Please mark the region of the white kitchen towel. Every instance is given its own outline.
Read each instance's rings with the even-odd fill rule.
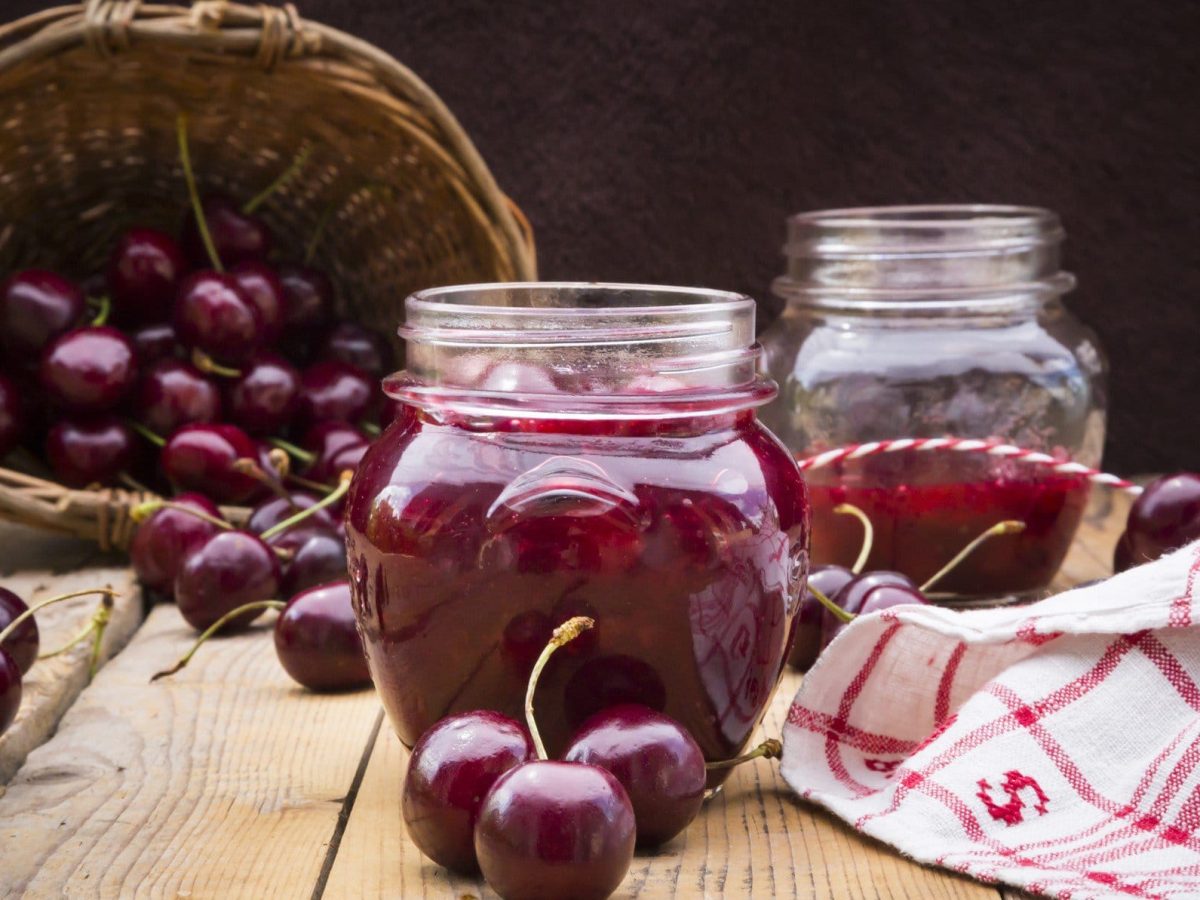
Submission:
[[[784,728],[783,776],[799,794],[915,859],[1056,898],[1200,898],[1200,547],[1199,542],[1149,564],[1028,606],[962,611],[926,606],[901,606],[857,619],[831,644],[802,682]]]

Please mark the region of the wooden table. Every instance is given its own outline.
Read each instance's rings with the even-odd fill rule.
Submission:
[[[173,662],[194,638],[172,606],[155,607],[124,651],[105,666],[63,717],[56,735],[31,753],[0,801],[0,897],[360,898],[379,897],[493,898],[481,881],[455,876],[421,858],[406,837],[398,806],[407,753],[393,734],[372,691],[322,698],[293,686],[275,661],[268,624],[214,643],[175,678],[150,685],[149,676]],[[797,800],[782,783],[775,763],[761,761],[740,768],[684,834],[655,854],[639,854],[617,897],[992,898],[1019,896],[909,862],[887,847],[856,833],[820,809]],[[1122,526],[1128,502],[1105,491],[1096,496],[1055,587],[1109,575],[1112,546]],[[800,676],[788,672],[763,726],[763,735],[777,735]],[[71,573],[71,584],[114,573],[87,569]]]

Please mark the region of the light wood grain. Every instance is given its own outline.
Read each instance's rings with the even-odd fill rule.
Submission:
[[[13,591],[30,604],[54,595],[92,587],[112,586],[118,592],[101,648],[100,665],[127,643],[142,620],[141,592],[130,570],[113,559],[100,556],[93,544],[66,538],[53,538],[18,526],[0,525],[0,585]],[[0,738],[0,785],[4,785],[17,771],[31,750],[45,742],[87,683],[92,649],[87,641],[64,654],[38,662],[23,679],[22,701],[16,720]],[[99,604],[99,595],[58,603],[36,613],[42,652],[58,649],[78,634],[88,623]]]
[[[58,735],[31,754],[0,802],[1,896],[118,898],[148,896],[235,897],[307,897],[317,880],[343,804],[380,713],[373,691],[319,698],[294,687],[276,661],[268,626],[216,641],[175,678],[149,685],[150,674],[171,664],[195,637],[172,606],[156,608],[128,648],[104,669],[62,721]]]

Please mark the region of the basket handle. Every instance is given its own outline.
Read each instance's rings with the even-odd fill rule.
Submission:
[[[513,199],[507,195],[503,195],[508,208],[517,225],[523,245],[531,266],[531,270],[536,278],[537,266],[537,258],[535,238],[532,226],[526,215]]]

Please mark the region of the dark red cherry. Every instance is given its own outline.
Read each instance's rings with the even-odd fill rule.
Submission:
[[[209,538],[187,557],[175,581],[174,593],[181,615],[195,629],[203,631],[227,613],[244,604],[279,597],[280,569],[275,552],[256,536],[240,530],[219,531]],[[244,613],[230,622],[227,631],[246,627],[261,614],[261,610]]]
[[[89,326],[69,331],[54,339],[44,350],[39,367],[39,381],[48,398],[57,405],[72,412],[92,413],[106,411],[118,405],[133,385],[137,374],[135,350],[132,343],[121,331],[109,326]]]
[[[163,322],[170,320],[176,290],[188,267],[184,254],[173,238],[163,232],[146,228],[131,228],[120,237],[110,256],[107,272],[107,284],[116,319],[124,323]]]
[[[1139,564],[1144,561],[1136,557],[1127,532],[1123,532],[1115,545],[1113,565],[1114,573],[1122,572]]]
[[[245,527],[253,533],[259,534],[317,503],[319,498],[307,492],[297,491],[290,493],[290,501],[279,497],[271,497],[261,502],[253,509]],[[295,527],[312,527],[334,529],[336,522],[327,509],[319,509]]]
[[[275,354],[259,351],[241,370],[242,374],[227,388],[228,412],[231,420],[252,435],[278,434],[289,426],[299,407],[300,374],[288,361]]]
[[[535,757],[534,747],[524,726],[508,717],[492,711],[472,711],[449,716],[440,720],[424,733],[413,748],[402,792],[402,812],[409,836],[421,852],[438,864],[459,872],[477,871],[474,839],[475,824],[485,796],[500,776]]]
[[[103,416],[97,418],[73,419],[60,419],[50,428],[45,441],[46,457],[58,480],[69,487],[83,488],[93,484],[108,485],[114,483],[122,472],[128,471],[135,461],[135,438],[129,427],[116,418]]]
[[[246,295],[232,275],[202,270],[187,277],[181,286],[175,302],[173,324],[180,343],[190,348],[198,348],[218,360],[236,364],[247,360],[264,341],[264,327],[257,307]]]
[[[865,595],[858,614],[864,615],[901,605],[911,604],[926,605],[930,602],[919,589],[895,584],[883,584],[875,587]]]
[[[912,589],[916,589],[914,582],[902,573],[884,570],[863,573],[847,582],[843,588],[830,598],[837,605],[852,615],[858,615],[861,611],[866,596],[875,588],[882,585],[894,585]],[[833,639],[847,624],[839,620],[831,613],[825,610],[823,624],[823,646],[828,645]]]
[[[316,586],[295,595],[281,612],[274,629],[275,646],[279,660],[292,679],[312,691],[341,691],[365,686],[371,683],[364,650],[357,629],[348,580],[344,580],[344,568],[342,580]]]
[[[565,761],[598,766],[610,772],[621,783],[632,805],[637,825],[637,843],[641,846],[657,846],[674,838],[695,818],[703,802],[707,776],[703,752],[688,731],[678,721],[647,707],[634,704],[623,704],[601,711],[585,721],[570,741],[563,755]]]
[[[339,473],[334,467],[340,455],[345,451],[369,447],[369,441],[361,431],[349,423],[327,419],[308,428],[302,440],[301,447],[314,454],[315,459],[305,470],[305,477],[321,483],[331,483],[336,480]]]
[[[0,459],[5,456],[18,445],[24,436],[27,424],[21,393],[16,383],[4,375],[0,375]]]
[[[807,585],[814,586],[828,598],[832,599],[850,581],[856,577],[850,569],[835,565],[813,566],[808,576],[806,587],[802,595],[794,626],[796,634],[788,660],[790,665],[803,671],[808,669],[815,661],[823,646],[822,639],[826,610]]]
[[[170,592],[184,560],[221,529],[216,525],[181,510],[163,508],[154,513],[138,526],[130,546],[130,555],[134,570],[144,585],[161,592]],[[172,503],[189,507],[219,518],[221,514],[216,505],[204,495],[197,493],[184,493],[172,498]]]
[[[169,435],[182,425],[213,422],[221,417],[221,399],[217,385],[194,366],[182,360],[164,359],[150,366],[141,377],[134,397],[134,411],[138,420],[152,431],[162,435]]]
[[[202,199],[202,209],[217,256],[224,266],[230,267],[244,261],[265,259],[269,254],[272,243],[271,233],[267,225],[255,216],[243,213],[237,203],[229,197],[211,193]],[[207,267],[212,265],[193,214],[189,210],[181,234],[181,244],[185,254],[195,267]]]
[[[285,597],[292,597],[312,587],[347,578],[347,559],[345,541],[332,529],[322,529],[314,527],[307,530],[307,537],[295,547],[294,554],[284,568],[280,593]]]
[[[39,631],[35,618],[31,616],[25,619],[5,640],[2,646],[12,658],[22,675],[26,674],[35,662],[39,653],[40,639]],[[0,587],[0,631],[4,630],[18,617],[29,608],[20,597],[6,588]]]
[[[364,444],[345,447],[332,456],[328,462],[328,483],[335,483],[343,471],[356,471],[359,464],[363,457],[370,448],[370,444]]]
[[[20,705],[22,690],[22,673],[17,664],[7,650],[0,648],[0,735],[7,731],[15,719]]]
[[[1131,507],[1124,535],[1131,562],[1138,564],[1155,559],[1194,540],[1200,539],[1200,474],[1180,473],[1160,478],[1148,484]]]
[[[168,323],[156,323],[141,327],[130,335],[140,365],[147,366],[163,359],[174,358],[179,354],[174,327]]]
[[[303,265],[285,264],[279,268],[279,276],[284,290],[286,328],[290,331],[311,332],[326,325],[332,317],[334,296],[334,289],[328,277],[321,271]]]
[[[503,898],[547,898],[568,897],[578,900],[601,900],[614,892],[627,872],[633,856],[636,828],[632,806],[617,778],[602,768],[576,763],[542,760],[521,764],[500,776],[484,799],[475,830],[475,849],[485,881]]]
[[[377,379],[390,372],[393,366],[393,356],[391,348],[386,339],[379,333],[353,322],[341,322],[334,327],[325,338],[318,353],[321,359],[338,361],[354,366]]]
[[[300,412],[305,421],[312,423],[324,420],[337,420],[355,423],[365,418],[374,399],[374,383],[370,376],[361,370],[345,363],[333,361],[317,362],[305,369],[301,376],[300,401]]]
[[[233,463],[244,458],[259,460],[259,449],[246,433],[235,426],[223,424],[193,424],[182,427],[171,435],[161,452],[160,463],[165,475],[179,488],[201,492],[219,502],[240,503],[250,498],[260,491],[261,483],[236,471]]]
[[[286,307],[286,299],[283,286],[274,268],[261,261],[247,261],[234,266],[229,272],[244,293],[258,310],[262,326],[264,344],[274,343],[280,335],[284,326]]]
[[[83,316],[85,308],[84,294],[77,284],[52,272],[35,269],[29,269],[12,274],[0,290],[0,346],[14,365],[35,363],[44,347],[54,338],[75,326]]]

